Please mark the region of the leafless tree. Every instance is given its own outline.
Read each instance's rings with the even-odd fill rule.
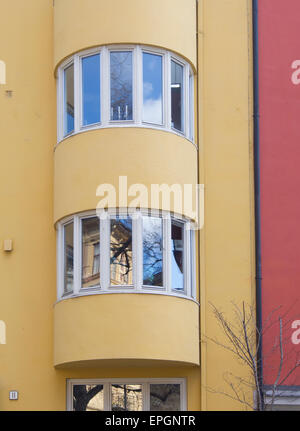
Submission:
[[[222,311],[212,304],[210,304],[214,315],[225,337],[222,341],[205,336],[202,341],[210,341],[231,353],[236,360],[241,364],[245,366],[247,377],[238,376],[230,372],[225,372],[223,376],[225,382],[230,391],[222,391],[211,388],[207,388],[209,392],[223,395],[237,401],[252,410],[272,410],[277,397],[281,395],[280,389],[293,374],[300,365],[299,353],[288,347],[291,345],[289,337],[284,336],[284,329],[287,328],[291,320],[287,318],[290,310],[284,313],[278,314],[282,311],[280,307],[272,312],[259,330],[256,326],[255,308],[252,306],[248,306],[243,302],[241,308],[233,303],[233,319],[229,320]],[[269,359],[275,355],[277,358],[276,370],[272,367],[272,375],[275,375],[272,385],[268,386],[268,393],[271,394],[267,402],[264,398],[261,377],[261,370],[264,365],[264,371],[269,365]],[[278,325],[278,334],[273,340],[271,349],[267,352],[260,354],[262,345],[262,339],[270,334],[270,330],[274,325]],[[256,402],[251,402],[255,393]]]

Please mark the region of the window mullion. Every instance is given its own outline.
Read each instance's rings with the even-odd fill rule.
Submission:
[[[133,214],[132,220],[133,226],[133,280],[135,289],[140,290],[142,289],[142,268],[143,262],[142,231],[142,214],[138,211]]]
[[[104,405],[104,411],[111,411],[111,384],[109,383],[104,383],[103,386]]]
[[[191,251],[190,236],[191,238],[190,231],[190,223],[186,223],[184,229],[184,276],[185,292],[188,297],[191,297]]]
[[[163,217],[163,239],[164,243],[163,252],[164,250],[163,257],[163,282],[165,290],[169,293],[171,293],[172,288],[171,271],[171,219],[169,215]]]
[[[189,137],[189,66],[185,64],[184,69],[184,90],[183,88],[184,94],[184,108],[183,106],[184,112],[184,123],[183,132],[185,136]]]
[[[60,142],[63,138],[63,106],[64,102],[63,85],[63,70],[62,68],[58,70],[57,79],[57,126],[58,142]]]
[[[64,267],[63,269],[64,263],[64,245],[63,232],[64,230],[63,225],[59,224],[58,226],[57,235],[57,299],[59,299],[63,296],[64,288]]]
[[[133,84],[135,100],[134,113],[135,111],[134,118],[135,122],[139,125],[141,125],[142,121],[143,99],[143,78],[142,55],[142,50],[140,46],[137,46],[134,51],[134,60],[133,64],[134,68],[134,80]]]
[[[108,290],[110,282],[110,219],[107,211],[103,211],[100,216],[100,236],[101,240],[100,241],[100,285],[102,290]]]
[[[192,298],[196,299],[196,263],[195,258],[196,260],[195,251],[195,232],[196,231],[192,230],[190,232],[190,238],[191,244],[190,251],[191,249],[190,255],[191,263],[190,267],[191,275],[191,294]]]
[[[142,384],[142,395],[143,411],[150,411],[150,383],[148,382],[146,382]]]
[[[189,116],[189,133],[188,137],[193,141],[194,141],[194,104],[195,106],[194,99],[194,77],[191,69],[189,68]]]
[[[101,73],[101,86],[100,84],[101,90],[101,122],[102,126],[107,126],[109,122],[110,116],[110,108],[109,87],[110,83],[109,74],[109,52],[107,48],[103,47],[101,51],[100,65]]]
[[[74,273],[74,279],[73,292],[74,294],[78,294],[80,290],[81,286],[81,221],[79,217],[78,216],[74,216],[74,265],[73,269]]]
[[[75,55],[74,58],[74,133],[78,132],[80,128],[80,110],[81,112],[80,105],[80,72],[79,70],[80,60],[78,55]]]
[[[164,99],[165,101],[164,106],[164,110],[165,116],[164,123],[169,131],[171,131],[171,58],[170,53],[166,53],[164,56]]]

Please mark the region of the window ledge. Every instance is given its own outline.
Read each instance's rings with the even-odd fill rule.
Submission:
[[[160,295],[172,297],[176,297],[182,299],[189,300],[200,306],[200,302],[193,297],[189,297],[183,294],[166,292],[156,291],[151,291],[143,289],[142,291],[129,289],[127,291],[123,289],[121,290],[110,290],[102,291],[98,288],[90,288],[83,292],[79,292],[78,294],[71,293],[65,295],[59,299],[54,303],[54,307],[58,303],[62,301],[81,297],[95,295],[119,294],[129,294]]]

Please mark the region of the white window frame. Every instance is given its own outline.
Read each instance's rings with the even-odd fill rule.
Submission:
[[[158,48],[142,45],[118,45],[109,45],[80,51],[64,61],[59,67],[57,71],[57,141],[58,143],[74,135],[90,130],[115,127],[138,127],[155,129],[167,131],[182,137],[182,135],[194,144],[194,111],[190,119],[192,103],[194,108],[194,99],[190,101],[190,82],[194,81],[194,71],[189,63],[174,53]],[[132,88],[133,120],[110,120],[110,52],[115,51],[132,51]],[[143,52],[163,57],[162,58],[162,124],[144,121],[142,117],[143,111]],[[100,54],[100,100],[101,110],[100,123],[96,123],[88,125],[82,125],[82,118],[83,111],[82,102],[82,58],[96,54]],[[171,126],[171,63],[172,59],[183,67],[183,130],[179,131]],[[63,117],[64,107],[64,70],[73,63],[74,65],[74,131],[66,135],[64,133],[64,121]],[[190,76],[193,77],[192,81],[190,81]]]
[[[73,411],[73,385],[103,385],[104,403],[104,411],[111,411],[111,385],[115,384],[126,385],[141,385],[142,389],[143,411],[150,411],[150,384],[180,384],[180,411],[187,411],[187,395],[186,391],[187,387],[185,378],[144,378],[140,379],[138,378],[126,379],[122,378],[120,379],[115,378],[111,379],[67,379],[67,411]]]
[[[140,62],[139,71],[141,71],[141,85],[140,94],[141,99],[140,103],[141,109],[141,123],[144,125],[152,126],[160,128],[166,127],[166,119],[167,115],[166,110],[166,101],[168,97],[166,93],[167,69],[165,58],[166,58],[165,51],[156,49],[155,52],[150,49],[145,48],[141,48],[141,56],[138,56],[139,62]],[[157,123],[143,120],[143,53],[150,54],[160,56],[162,60],[162,123]]]
[[[101,126],[102,118],[101,94],[102,72],[101,74],[102,64],[102,56],[101,51],[100,53],[98,49],[91,49],[93,50],[89,50],[88,54],[84,53],[80,55],[78,55],[79,63],[78,83],[79,89],[79,128],[82,130],[88,130],[96,128],[100,126]],[[83,124],[83,99],[82,94],[83,96],[82,79],[82,59],[99,54],[100,64],[100,74],[99,78],[100,82],[100,121],[98,122],[86,125]]]
[[[111,209],[102,212],[99,222],[100,242],[100,286],[82,287],[82,220],[88,218],[97,216],[95,211],[89,211],[67,217],[56,224],[57,234],[57,301],[69,298],[93,294],[122,293],[149,293],[175,296],[192,300],[196,302],[195,285],[195,275],[190,272],[195,270],[195,244],[191,244],[191,238],[195,237],[193,230],[189,229],[189,219],[164,211],[151,211],[142,209],[129,212],[125,209]],[[116,216],[125,218],[130,216],[132,220],[132,277],[133,281],[132,285],[122,285],[116,286],[110,284],[110,219]],[[143,216],[161,217],[163,229],[163,286],[149,286],[143,284],[143,230],[142,226]],[[171,223],[172,219],[183,224],[184,238],[184,290],[182,291],[172,289],[171,258]],[[68,293],[64,293],[64,227],[73,220],[74,232],[74,248],[73,291]]]
[[[182,110],[182,118],[183,126],[181,131],[171,126],[171,130],[176,133],[180,135],[186,136],[189,138],[188,128],[189,124],[189,116],[188,118],[189,111],[188,102],[189,96],[188,91],[189,93],[189,82],[188,84],[189,69],[185,66],[185,62],[177,56],[172,53],[170,60],[170,90],[171,88],[171,74],[172,66],[171,68],[172,61],[183,67],[183,87],[182,91],[183,91],[182,99],[183,103]],[[169,102],[171,110],[171,91],[170,94],[170,100]]]

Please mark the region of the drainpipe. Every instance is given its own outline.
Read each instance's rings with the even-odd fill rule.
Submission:
[[[259,146],[260,142],[259,127],[259,60],[258,56],[259,52],[258,41],[258,0],[252,0],[253,22],[253,83],[254,111],[253,115],[254,125],[254,176],[255,198],[255,235],[256,269],[256,323],[259,337],[258,356],[257,354],[258,369],[259,389],[261,400],[260,406],[257,407],[261,410],[263,410],[263,375],[262,352],[262,340],[261,336],[262,326],[262,305],[261,282],[262,278],[261,259],[261,228],[260,205],[261,196],[260,193],[260,161]]]

